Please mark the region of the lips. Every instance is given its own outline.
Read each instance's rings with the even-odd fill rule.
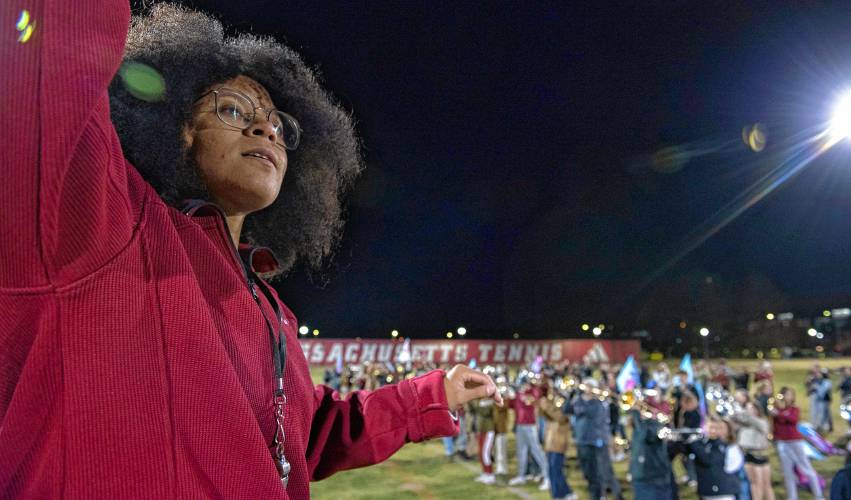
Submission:
[[[242,156],[256,158],[263,161],[267,162],[272,168],[277,168],[279,161],[274,151],[270,149],[266,148],[256,148],[242,153]]]

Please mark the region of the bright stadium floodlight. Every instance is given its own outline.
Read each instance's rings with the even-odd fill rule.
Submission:
[[[306,325],[302,325],[299,329],[299,333],[303,335],[307,335],[309,333],[309,329]]]
[[[828,132],[832,140],[836,142],[851,137],[851,91],[847,91],[838,99],[834,108]]]
[[[593,335],[596,336],[600,336],[602,333],[602,329],[599,327],[595,327],[592,331]]]
[[[701,336],[706,337],[710,334],[709,329],[705,327],[702,327],[699,332]]]
[[[459,327],[457,330],[458,335],[463,336],[467,333],[467,332],[466,328],[462,326],[463,327]]]

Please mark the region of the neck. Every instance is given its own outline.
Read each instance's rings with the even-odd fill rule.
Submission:
[[[235,215],[224,215],[227,222],[227,226],[234,245],[238,249],[239,245],[241,232],[245,218],[245,214],[239,214]]]

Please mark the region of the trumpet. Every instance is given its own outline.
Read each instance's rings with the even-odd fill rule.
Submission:
[[[497,390],[503,399],[512,399],[516,398],[516,389],[510,384],[506,375],[502,374],[496,377],[494,382],[495,382]]]
[[[842,400],[840,404],[840,414],[843,419],[851,423],[851,395],[848,396],[845,396]]]
[[[657,436],[660,440],[690,443],[702,439],[705,435],[704,430],[699,428],[671,428],[666,426],[659,429]]]
[[[648,419],[653,419],[664,425],[670,422],[670,417],[666,414],[652,407],[646,400],[647,396],[658,394],[657,390],[651,389],[644,390],[640,389],[634,389],[621,395],[621,401],[620,406],[623,411],[638,410],[641,418]]]
[[[769,414],[773,414],[777,411],[776,404],[779,401],[783,401],[784,397],[782,393],[778,393],[768,399],[766,404],[767,408]]]
[[[717,415],[722,417],[726,417],[744,411],[744,409],[740,403],[736,401],[732,394],[728,391],[719,386],[714,386],[709,388],[706,394],[706,398],[710,401],[714,402],[715,406],[714,408]]]

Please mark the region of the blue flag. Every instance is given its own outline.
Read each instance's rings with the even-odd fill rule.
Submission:
[[[687,384],[694,384],[694,375],[690,353],[686,353],[682,359],[679,369],[687,373],[688,377]]]
[[[640,377],[638,367],[632,355],[630,355],[621,369],[616,379],[616,384],[619,392],[622,393],[629,391],[638,386]]]

